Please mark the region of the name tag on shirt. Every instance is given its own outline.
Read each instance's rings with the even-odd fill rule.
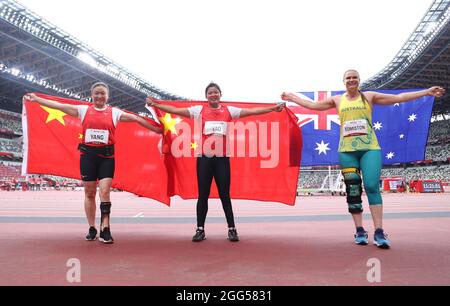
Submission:
[[[108,144],[109,136],[109,131],[107,130],[100,130],[92,129],[88,129],[86,130],[85,141],[87,143],[91,143]]]
[[[363,119],[359,120],[353,120],[344,122],[343,135],[345,137],[356,136],[367,135],[368,133],[368,125],[367,120]]]
[[[217,134],[220,135],[226,135],[227,133],[227,122],[215,121],[209,121],[205,122],[204,134],[207,135]]]

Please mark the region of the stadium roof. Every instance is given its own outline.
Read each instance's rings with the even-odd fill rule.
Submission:
[[[423,18],[399,52],[389,64],[377,74],[362,84],[362,90],[387,89],[418,88],[427,88],[431,86],[436,85],[446,88],[447,92],[443,98],[436,100],[433,111],[434,115],[450,113],[450,0],[435,0]]]
[[[135,112],[140,112],[146,96],[152,96],[156,98],[175,100],[185,98],[163,91],[130,72],[30,11],[14,0],[0,0],[0,108],[17,112],[21,112],[21,98],[25,92],[37,91],[59,96],[64,96],[84,100],[90,100],[90,86],[97,81],[104,81],[111,86],[111,103],[115,106]],[[449,40],[450,14],[449,10],[450,0],[435,0],[415,30],[392,61],[377,74],[362,84],[363,90],[378,89],[414,88],[438,85],[445,87],[448,93],[435,103],[434,114],[450,113],[450,85],[449,76],[450,57]]]
[[[21,98],[25,93],[33,91],[90,101],[90,88],[94,82],[101,81],[106,82],[111,88],[110,101],[115,106],[135,112],[143,111],[144,100],[148,95],[160,99],[177,100],[185,98],[167,92],[147,82],[84,44],[78,40],[30,11],[18,2],[11,0],[0,0],[0,108],[17,112],[21,111]]]

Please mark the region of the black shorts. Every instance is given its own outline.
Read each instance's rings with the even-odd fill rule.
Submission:
[[[108,178],[114,179],[115,167],[115,158],[107,158],[101,157],[97,155],[91,154],[82,154],[80,157],[80,170],[82,181],[87,182],[92,182],[103,179]]]

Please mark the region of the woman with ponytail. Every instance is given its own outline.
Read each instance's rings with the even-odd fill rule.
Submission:
[[[282,93],[282,100],[293,102],[303,107],[314,110],[324,111],[332,108],[336,108],[340,117],[341,127],[339,154],[339,158],[347,193],[347,200],[349,211],[352,215],[356,228],[355,243],[359,245],[368,245],[368,235],[363,226],[362,214],[363,210],[361,194],[363,182],[368,199],[375,229],[374,238],[374,244],[381,248],[386,249],[390,248],[390,243],[383,229],[382,217],[383,213],[382,199],[379,187],[379,182],[381,174],[382,162],[381,150],[373,126],[372,120],[373,104],[388,105],[406,102],[425,96],[441,97],[445,92],[443,88],[435,86],[425,90],[398,94],[396,95],[373,92],[362,93],[359,89],[360,79],[359,73],[355,70],[347,70],[344,75],[344,84],[347,90],[344,94],[331,97],[323,101],[316,103],[302,99],[293,93]]]

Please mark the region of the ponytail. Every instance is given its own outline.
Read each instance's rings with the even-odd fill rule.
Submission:
[[[364,103],[364,104],[367,103],[368,103],[368,101],[366,97],[363,92],[362,93],[359,89],[358,91],[361,96]]]

